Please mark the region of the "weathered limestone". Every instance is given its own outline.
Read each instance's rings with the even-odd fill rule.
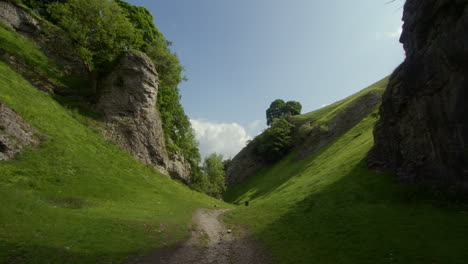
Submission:
[[[400,40],[404,46],[407,56],[403,64],[396,69],[391,79],[380,109],[381,119],[374,131],[375,145],[368,158],[368,165],[379,170],[390,170],[394,172],[398,181],[405,182],[425,182],[435,186],[455,187],[468,190],[468,108],[468,93],[468,0],[408,0],[405,5],[403,18],[404,22],[403,33]]]
[[[38,132],[22,118],[12,110],[5,105],[0,102],[0,160],[8,160],[12,158],[26,147],[32,148],[36,146],[40,143],[38,136]]]
[[[159,83],[157,73],[152,62],[145,54],[137,52],[127,52],[120,60],[112,72],[102,79],[99,84],[100,95],[96,106],[98,110],[102,114],[105,121],[105,135],[113,139],[116,143],[129,152],[136,158],[146,164],[152,165],[162,172],[185,182],[190,182],[190,166],[181,155],[176,154],[172,161],[168,156],[166,149],[161,121],[156,106],[158,87]]]

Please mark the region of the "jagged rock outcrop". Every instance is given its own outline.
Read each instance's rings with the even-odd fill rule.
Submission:
[[[41,51],[49,58],[56,63],[60,70],[61,74],[87,80],[88,76],[84,65],[76,55],[68,38],[66,33],[61,29],[34,16],[31,11],[15,4],[4,0],[0,0],[0,22],[34,42]],[[20,73],[30,81],[33,79],[28,77],[40,75],[37,71],[31,72],[23,63],[24,69]],[[35,87],[37,87],[46,92],[52,93],[56,91],[61,92],[61,88],[56,85],[51,86],[46,89],[41,84]],[[32,80],[32,84],[39,79],[44,79],[41,75],[40,77]],[[21,60],[18,58],[14,58],[15,61]],[[12,60],[4,60],[8,63]],[[16,64],[10,64],[14,67]],[[12,56],[10,53],[8,56]]]
[[[185,182],[190,182],[190,165],[177,152],[171,160],[167,154],[161,122],[156,106],[157,95],[159,82],[157,73],[152,62],[145,54],[137,52],[129,52],[124,54],[112,72],[102,79],[99,84],[100,93],[96,108],[102,114],[105,121],[105,136],[113,139],[116,143],[129,152],[136,158],[146,164],[152,165],[162,172]]]
[[[20,33],[30,35],[34,35],[38,33],[40,29],[40,24],[38,20],[32,15],[27,11],[19,7],[12,3],[4,1],[0,1],[0,20],[5,24]]]
[[[381,101],[382,90],[373,90],[368,92],[349,103],[339,112],[325,124],[308,121],[305,123],[292,119],[290,120],[296,127],[292,135],[293,141],[292,151],[296,151],[298,154],[296,158],[301,159],[313,154],[329,144],[334,140],[357,124],[374,110]],[[257,154],[257,145],[255,140],[251,142],[234,157],[231,162],[226,173],[226,185],[236,184],[255,174],[259,170],[269,165],[269,162],[263,157]],[[303,127],[310,127],[305,132]],[[386,84],[386,80],[381,81]]]
[[[114,70],[100,81],[101,92],[95,109],[102,114],[105,121],[104,134],[144,163],[154,166],[160,171],[184,182],[190,182],[191,176],[191,166],[184,158],[182,153],[176,152],[168,155],[166,148],[159,115],[156,109],[156,103],[158,84],[158,79],[156,71],[150,59],[141,53],[131,52],[125,54]],[[88,80],[88,75],[83,64],[76,55],[69,40],[62,29],[34,16],[31,11],[8,1],[0,0],[0,22],[33,41],[42,52],[56,64],[59,70],[58,74],[69,77],[84,80]],[[49,79],[31,65],[28,65],[23,59],[0,49],[0,59],[7,63],[38,89],[48,93],[56,93],[67,96],[75,94],[69,89],[64,89]]]
[[[404,23],[402,35],[400,39],[406,52],[406,58],[403,64],[398,67],[391,78],[389,86],[383,97],[383,102],[380,109],[381,119],[374,130],[375,145],[368,157],[368,164],[375,169],[393,171],[400,182],[425,182],[435,186],[451,186],[468,191],[468,117],[467,95],[468,87],[468,0],[408,0],[404,7]]]
[[[22,118],[12,110],[0,102],[0,160],[7,160],[13,158],[16,154],[20,152],[26,147],[33,148],[39,145],[40,141],[38,136],[38,132]]]

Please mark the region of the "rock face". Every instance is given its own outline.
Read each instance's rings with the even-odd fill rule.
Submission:
[[[240,151],[232,160],[226,172],[226,184],[229,185],[236,184],[255,174],[258,170],[267,166],[268,164],[266,160],[260,156],[256,154],[255,150],[257,146],[254,142],[250,142],[247,146]]]
[[[0,0],[0,21],[18,33],[28,38],[35,43],[40,50],[49,58],[56,63],[63,75],[77,77],[83,80],[87,80],[88,76],[83,64],[77,56],[65,32],[58,27],[38,19],[28,10],[4,0]],[[37,70],[31,74],[31,72],[24,63],[20,63],[22,68],[19,72],[36,87],[48,93],[53,93],[58,87],[53,85],[43,88],[43,76],[31,79],[29,76],[38,76]],[[9,59],[4,60],[18,71],[19,68],[15,66],[21,58],[14,58],[13,60]],[[11,54],[6,54],[11,57]],[[29,74],[24,74],[26,72]]]
[[[38,145],[40,141],[37,136],[38,132],[30,125],[12,110],[6,106],[0,103],[0,160],[7,160],[12,158],[18,153],[26,147],[34,147]]]
[[[395,71],[391,79],[380,109],[381,119],[374,130],[375,145],[368,157],[369,166],[376,169],[393,171],[400,182],[424,182],[437,186],[455,186],[468,191],[468,138],[467,117],[468,109],[466,101],[468,97],[468,0],[408,0],[405,5],[403,18],[404,22],[403,33],[400,39],[406,52],[406,60]]]
[[[357,124],[374,110],[381,101],[382,92],[379,90],[374,90],[365,94],[346,106],[325,124],[304,124],[293,120],[289,120],[297,127],[292,135],[293,141],[293,151],[298,152],[297,159],[302,159],[317,152]],[[257,154],[256,151],[257,146],[255,141],[252,141],[233,158],[226,173],[226,185],[236,184],[255,174],[259,170],[269,165],[268,161]],[[301,126],[309,126],[310,128],[306,133],[302,132]]]
[[[0,1],[0,20],[15,30],[21,33],[30,35],[38,33],[40,29],[39,21],[32,15],[28,12],[17,6],[9,2]]]
[[[146,164],[156,167],[159,171],[186,182],[190,182],[190,165],[177,152],[172,160],[168,156],[165,145],[161,121],[156,106],[158,86],[158,76],[154,66],[150,59],[142,53],[134,52],[127,52],[121,59],[112,72],[100,81],[99,86],[100,94],[96,107],[105,120],[105,136],[113,139],[116,143],[129,152],[136,158]]]

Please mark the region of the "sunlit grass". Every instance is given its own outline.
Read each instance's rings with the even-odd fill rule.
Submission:
[[[43,140],[38,150],[27,150],[13,160],[0,162],[0,263],[108,263],[121,260],[133,254],[137,254],[181,240],[188,235],[187,227],[194,209],[200,207],[229,206],[221,202],[193,191],[141,163],[109,141],[103,139],[93,126],[95,113],[73,107],[65,99],[40,92],[4,63],[0,61],[0,101],[13,109],[39,131]],[[36,52],[17,51],[19,55],[28,58]],[[36,53],[38,60],[44,59]],[[18,48],[27,47],[21,44]]]
[[[373,145],[372,131],[377,117],[375,113],[370,115],[353,128],[319,152],[297,162],[293,153],[271,167],[262,170],[241,184],[230,186],[225,199],[239,204],[248,199],[251,204],[229,212],[226,217],[228,223],[244,223],[253,234],[266,244],[278,263],[465,263],[468,258],[468,209],[466,205],[449,205],[429,200],[416,194],[411,187],[394,184],[391,175],[376,173],[366,168],[365,161],[367,153]],[[318,119],[327,116],[326,112],[308,114],[308,119],[314,116]],[[333,104],[329,110],[337,109]]]

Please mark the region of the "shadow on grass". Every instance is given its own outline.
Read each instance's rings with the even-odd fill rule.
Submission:
[[[2,252],[0,254],[0,263],[9,264],[22,264],[26,263],[31,264],[71,264],[77,263],[84,264],[107,263],[115,263],[115,252],[112,256],[107,254],[97,253],[90,254],[77,251],[71,247],[59,248],[50,246],[36,245],[12,244],[12,243],[0,240]],[[127,254],[123,251],[120,258],[122,258]]]
[[[465,263],[468,258],[466,247],[468,232],[468,208],[466,204],[451,205],[430,200],[426,197],[418,195],[413,186],[404,186],[393,184],[390,174],[378,174],[367,169],[362,160],[352,171],[342,178],[319,192],[308,196],[301,201],[290,206],[289,210],[272,223],[259,229],[256,235],[281,259],[280,263],[455,263]],[[254,212],[261,209],[254,206],[245,210]]]
[[[76,98],[70,97],[66,97],[59,95],[54,94],[53,99],[65,108],[69,110],[71,112],[75,119],[82,119],[83,117],[88,118],[93,120],[97,120],[101,118],[99,114],[92,110],[90,106],[88,106],[84,103],[84,99],[80,100]]]

